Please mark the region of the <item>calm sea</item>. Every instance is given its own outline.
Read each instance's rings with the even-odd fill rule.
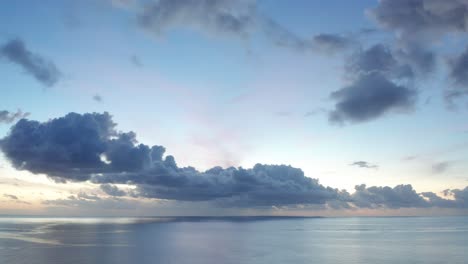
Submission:
[[[286,263],[468,263],[468,217],[402,217],[380,218],[239,218],[25,218],[3,217],[0,221],[0,263],[11,264],[62,264],[105,263],[116,264],[165,263],[184,264],[263,263],[267,264]]]

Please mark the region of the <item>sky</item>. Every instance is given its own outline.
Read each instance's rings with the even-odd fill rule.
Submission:
[[[374,0],[345,1],[201,0],[134,0],[32,1],[20,0],[2,4],[0,11],[0,73],[2,100],[0,111],[0,214],[53,215],[311,215],[337,216],[364,215],[423,215],[468,214],[468,2],[464,0]]]

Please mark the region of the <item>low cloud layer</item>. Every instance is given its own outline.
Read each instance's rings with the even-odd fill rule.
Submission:
[[[35,174],[44,174],[58,182],[79,181],[89,181],[100,185],[101,190],[111,196],[123,197],[128,196],[193,202],[200,201],[210,202],[225,207],[244,207],[285,206],[306,204],[348,208],[358,207],[369,208],[431,207],[445,205],[455,208],[466,206],[468,188],[448,191],[452,199],[442,198],[433,193],[418,194],[410,185],[401,185],[394,188],[357,186],[354,194],[321,185],[317,179],[306,177],[301,169],[285,165],[272,165],[258,164],[249,169],[229,167],[225,169],[218,166],[202,172],[190,167],[178,167],[173,156],[165,155],[165,148],[161,146],[149,146],[137,143],[134,132],[123,133],[116,130],[116,125],[108,113],[81,114],[71,113],[63,117],[41,122],[22,119],[12,127],[9,133],[0,143],[1,149],[13,166],[19,170],[26,170]],[[97,195],[79,194],[79,199],[89,202],[98,199]],[[114,184],[124,184],[132,187],[130,191],[121,190]]]
[[[38,81],[44,85],[49,87],[55,85],[60,79],[62,74],[53,62],[47,59],[40,55],[33,52],[28,49],[23,41],[19,39],[13,39],[0,46],[0,61],[4,60],[16,64],[22,68],[25,72],[31,75]]]

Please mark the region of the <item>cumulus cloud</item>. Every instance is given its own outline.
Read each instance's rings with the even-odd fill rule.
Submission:
[[[435,197],[429,198],[430,194],[425,195],[416,193],[409,184],[393,187],[376,187],[356,186],[356,192],[352,194],[320,184],[317,179],[306,177],[301,169],[285,165],[272,165],[258,164],[248,169],[231,167],[227,168],[215,167],[205,171],[199,171],[192,167],[179,167],[173,156],[165,155],[165,148],[161,146],[149,146],[137,143],[134,132],[123,133],[116,130],[116,125],[108,113],[75,114],[71,113],[63,117],[41,122],[22,119],[10,129],[9,134],[1,140],[0,148],[15,168],[29,171],[36,174],[45,174],[58,182],[77,181],[88,181],[100,185],[101,190],[111,196],[128,196],[192,202],[203,201],[226,207],[247,207],[294,206],[304,204],[338,208],[362,207],[369,208],[387,207],[391,208],[437,206],[443,203]],[[56,206],[60,205],[75,206],[96,202],[102,200],[98,196],[81,192],[77,195],[62,201],[49,201],[45,203]],[[466,190],[450,190],[455,202],[448,202],[450,206],[461,207],[466,205]],[[119,189],[113,184],[125,184],[131,186],[132,190],[128,192]]]
[[[372,120],[382,116],[390,112],[402,112],[410,110],[413,106],[416,94],[415,91],[402,85],[399,85],[389,80],[380,73],[369,73],[361,76],[354,82],[350,85],[332,93],[331,98],[336,101],[335,109],[329,113],[329,120],[333,123],[342,124],[347,122],[356,123]]]
[[[366,161],[358,161],[351,163],[350,166],[356,166],[361,168],[376,169],[378,168],[378,165],[370,163]]]
[[[437,55],[434,51],[437,42],[443,41],[448,34],[454,35],[458,34],[461,36],[467,32],[468,8],[468,2],[463,0],[455,0],[451,1],[439,0],[383,0],[374,8],[369,10],[368,14],[383,28],[395,33],[401,56],[407,60],[422,73],[426,73],[432,71],[437,61]],[[450,76],[454,82],[455,88],[449,86],[446,91],[446,98],[449,102],[453,99],[467,94],[465,70],[466,62],[468,56],[466,51],[449,63],[449,68]]]
[[[45,58],[38,54],[34,53],[27,48],[22,40],[18,39],[13,39],[0,46],[0,59],[4,58],[10,62],[19,65],[26,73],[30,74],[38,81],[44,85],[49,87],[55,85],[59,80],[61,76],[61,73],[53,62]]]
[[[349,57],[345,67],[350,84],[330,94],[331,99],[335,101],[335,109],[329,113],[329,121],[336,124],[353,123],[362,122],[372,120],[382,116],[390,112],[406,112],[413,107],[417,94],[415,89],[409,88],[408,86],[413,78],[413,71],[411,66],[398,60],[393,53],[390,48],[382,44],[376,44],[368,48],[359,50]]]
[[[317,180],[306,177],[300,169],[282,165],[257,165],[251,169],[233,168],[223,169],[218,166],[202,173],[191,167],[181,168],[177,166],[174,157],[170,156],[163,157],[165,149],[160,146],[149,146],[137,143],[134,132],[123,133],[116,130],[115,125],[108,113],[100,114],[82,114],[71,113],[63,117],[40,122],[23,119],[13,126],[7,136],[2,139],[0,147],[16,169],[29,171],[36,174],[45,174],[59,182],[91,180],[98,183],[120,183],[136,185],[135,195],[152,198],[188,201],[202,201],[224,199],[232,203],[255,203],[260,205],[275,204],[310,203],[325,203],[328,199],[337,199],[340,193],[336,190],[322,186]],[[103,191],[117,193],[112,187],[105,185]]]
[[[30,113],[24,112],[20,111],[22,110],[18,110],[15,112],[11,112],[6,110],[2,110],[1,112],[0,110],[0,123],[5,123],[7,124],[15,122],[20,119],[25,118],[30,115]]]
[[[428,207],[431,205],[426,200],[413,189],[411,185],[399,185],[392,188],[387,186],[383,187],[377,187],[375,186],[366,188],[366,185],[359,185],[355,187],[355,191],[352,195],[353,203],[359,207],[364,208],[371,208],[382,207],[395,208],[418,207]]]

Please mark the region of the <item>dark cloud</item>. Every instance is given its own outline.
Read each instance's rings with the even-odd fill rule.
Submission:
[[[97,94],[93,96],[92,99],[97,102],[102,102],[103,100],[102,96],[101,96]]]
[[[305,177],[301,170],[289,166],[263,165],[258,164],[253,169],[232,168],[224,169],[217,167],[204,172],[200,172],[191,167],[181,168],[177,166],[174,157],[170,156],[163,157],[165,149],[159,145],[151,147],[137,143],[134,132],[125,133],[117,132],[109,114],[82,114],[71,113],[63,117],[54,119],[42,123],[23,119],[13,126],[7,136],[2,139],[0,146],[6,157],[18,170],[27,170],[33,173],[45,174],[59,182],[72,181],[85,181],[91,179],[99,183],[116,183],[131,184],[137,187],[135,195],[152,198],[189,201],[203,201],[223,199],[235,204],[248,203],[261,205],[303,203],[322,203],[339,197],[339,191],[319,185],[317,180]],[[112,191],[107,185],[103,190]]]
[[[355,187],[355,192],[351,196],[353,203],[357,206],[363,208],[376,208],[380,207],[395,208],[422,207],[427,207],[432,206],[428,202],[413,189],[411,185],[399,185],[392,188],[387,186],[383,187],[377,187],[375,186],[366,188],[366,185],[359,185]]]
[[[399,85],[389,80],[380,73],[369,73],[361,76],[350,85],[332,93],[330,97],[336,101],[335,108],[329,115],[329,120],[333,123],[342,124],[348,122],[357,123],[372,120],[382,116],[388,112],[406,111],[410,110],[413,106],[416,95],[415,91],[402,85]]]
[[[449,63],[450,77],[453,83],[451,87],[445,91],[445,98],[448,103],[452,104],[454,99],[458,98],[462,96],[468,95],[468,48],[466,48],[464,52],[454,59],[452,59]]]
[[[12,112],[4,110],[3,110],[1,111],[0,112],[0,123],[7,123],[7,124],[15,122],[20,119],[25,118],[31,114],[27,112],[23,112],[20,110],[15,111],[17,112]]]
[[[376,169],[378,168],[378,165],[370,163],[366,161],[358,161],[351,163],[350,166],[356,166],[361,168]]]
[[[13,63],[21,66],[23,70],[34,77],[38,81],[44,85],[49,87],[55,85],[59,80],[61,76],[61,73],[53,62],[43,57],[28,50],[22,40],[18,39],[13,39],[1,46],[0,47],[0,58],[4,58]]]
[[[25,119],[20,120],[10,130],[9,134],[0,141],[0,148],[16,169],[45,174],[59,181],[69,180],[76,181],[88,180],[92,174],[111,172],[130,172],[141,169],[135,167],[150,162],[150,151],[145,145],[134,146],[135,141],[133,133],[126,134],[117,132],[109,114],[82,114],[70,113],[64,117],[50,120],[42,123]],[[127,169],[124,164],[129,165]]]
[[[468,9],[468,2],[455,0],[451,1],[437,0],[383,0],[374,8],[368,12],[380,26],[395,33],[400,50],[401,56],[407,60],[422,73],[426,73],[432,71],[437,59],[436,53],[431,50],[436,42],[443,39],[447,34],[456,33],[466,33],[467,29]]]
[[[107,184],[102,184],[100,187],[102,191],[111,196],[115,196],[119,197],[122,196],[126,196],[127,194],[125,191],[121,190],[117,187],[115,185]]]
[[[362,207],[367,208],[389,207],[387,208],[441,206],[446,199],[440,200],[436,196],[417,194],[410,185],[400,185],[393,188],[357,186],[354,194],[321,185],[317,179],[306,177],[301,169],[285,165],[270,165],[258,164],[248,169],[231,167],[227,168],[215,167],[202,172],[190,167],[179,167],[173,156],[164,155],[165,148],[161,146],[148,146],[137,142],[134,132],[118,132],[109,114],[81,114],[71,113],[63,117],[41,122],[22,119],[10,129],[9,134],[1,140],[1,150],[16,169],[45,174],[58,182],[75,181],[89,181],[100,185],[102,191],[111,196],[121,196],[140,197],[192,202],[201,201],[209,202],[226,207],[251,207],[305,205],[316,205],[325,207],[340,208]],[[81,192],[77,195],[61,201],[48,201],[44,203],[54,206],[78,206],[97,202],[102,199],[97,195]],[[465,207],[468,189],[447,191],[454,197],[454,202],[447,202],[453,207]],[[113,184],[125,184],[131,186],[132,190],[128,192],[119,189]]]

